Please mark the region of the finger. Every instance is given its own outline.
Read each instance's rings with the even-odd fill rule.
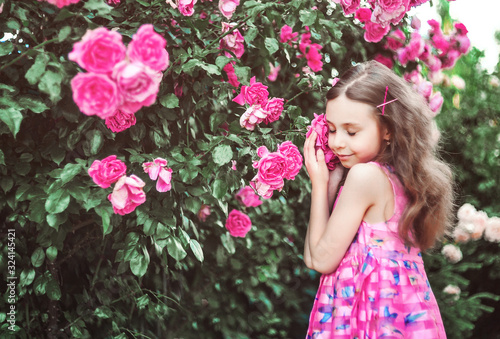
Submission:
[[[318,163],[325,163],[325,155],[322,149],[319,149],[316,151],[316,155]]]

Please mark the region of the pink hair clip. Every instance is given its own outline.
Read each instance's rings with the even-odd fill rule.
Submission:
[[[375,107],[378,107],[376,108],[382,107],[382,115],[384,115],[385,107],[385,105],[389,104],[398,100],[397,98],[394,99],[387,102],[386,102],[388,90],[388,86],[386,86],[386,89],[384,98],[384,102],[381,104]]]

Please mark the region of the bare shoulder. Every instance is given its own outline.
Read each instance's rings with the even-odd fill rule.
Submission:
[[[346,179],[345,187],[348,186],[354,190],[367,196],[373,198],[377,198],[380,193],[386,186],[389,181],[383,170],[378,165],[367,163],[360,163],[355,165],[350,169]]]

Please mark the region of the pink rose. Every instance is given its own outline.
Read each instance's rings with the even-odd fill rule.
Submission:
[[[167,166],[167,160],[161,158],[157,158],[152,162],[147,162],[142,164],[145,173],[148,173],[151,180],[157,180],[156,188],[158,192],[166,192],[171,189],[171,185],[172,169],[168,168],[164,168]]]
[[[345,14],[345,15],[349,15],[355,12],[358,8],[360,4],[360,0],[341,0],[340,3]]]
[[[297,175],[302,167],[303,158],[297,146],[290,141],[286,141],[278,146],[278,152],[285,156],[286,167],[286,171],[283,178],[290,180],[294,180],[296,175]]]
[[[436,92],[430,97],[429,102],[429,106],[432,112],[436,113],[435,114],[439,113],[443,103],[443,98],[441,94],[441,92]]]
[[[456,36],[454,40],[456,41],[454,42],[458,45],[458,49],[460,53],[465,54],[469,51],[471,44],[471,43],[468,37],[466,36]]]
[[[365,30],[364,37],[367,42],[373,42],[375,43],[381,41],[384,36],[388,33],[390,29],[390,25],[388,25],[384,27],[379,24],[370,21],[365,24]]]
[[[124,215],[130,213],[135,210],[136,207],[145,202],[146,196],[143,190],[145,183],[138,177],[132,174],[130,177],[122,176],[115,185],[112,193],[108,195],[108,200],[112,203],[114,212],[117,214]]]
[[[455,285],[450,285],[452,284],[448,285],[443,289],[444,294],[445,293],[453,296],[453,300],[458,300],[460,296],[461,291],[459,287]]]
[[[229,232],[231,236],[236,237],[245,237],[250,230],[252,225],[249,217],[245,214],[237,210],[232,210],[229,214],[225,226]]]
[[[124,112],[118,109],[115,114],[111,117],[107,117],[105,121],[106,126],[113,132],[116,133],[123,131],[136,124],[136,118],[134,114],[129,114]]]
[[[429,1],[430,0],[410,0],[409,5],[409,7],[416,7],[420,5]]]
[[[306,132],[306,137],[309,137],[312,131],[316,131],[317,137],[315,147],[316,150],[321,149],[324,153],[325,157],[325,161],[329,170],[333,170],[339,161],[338,159],[328,145],[329,133],[329,128],[327,124],[325,115],[323,114],[318,115],[314,113],[315,118],[312,121],[307,133]]]
[[[199,220],[203,222],[205,222],[207,217],[211,214],[210,206],[208,205],[202,204],[197,214]]]
[[[472,205],[468,203],[465,203],[458,209],[457,214],[459,221],[464,222],[471,222],[473,219],[476,212],[476,208]]]
[[[237,58],[241,58],[244,53],[244,44],[243,46],[244,39],[238,29],[236,29],[230,33],[220,40],[220,49],[226,49],[225,55],[228,57],[234,57],[227,51],[231,51]],[[222,22],[222,33],[226,33],[233,28],[235,24],[229,24]]]
[[[120,0],[109,0],[107,1],[109,5],[116,5],[120,3]]]
[[[161,72],[154,71],[140,62],[128,63],[126,60],[116,65],[113,71],[113,77],[116,81],[119,90],[124,102],[130,102],[139,104],[139,106],[149,106],[155,102],[162,76]]]
[[[79,0],[47,0],[47,2],[58,7],[59,8],[61,8],[69,5],[74,4],[79,2]]]
[[[276,81],[281,67],[280,65],[276,66],[270,62],[269,64],[270,68],[270,72],[268,76],[268,80],[272,82]]]
[[[372,11],[371,12],[370,8],[360,8],[356,11],[355,16],[355,18],[359,20],[360,22],[364,23],[370,20],[371,19]]]
[[[273,194],[273,190],[270,185],[264,183],[259,181],[255,178],[250,182],[250,186],[254,188],[257,191],[258,195],[265,199],[267,199],[271,198]]]
[[[394,51],[404,46],[404,45],[406,38],[405,34],[400,30],[399,29],[394,31],[392,31],[388,36],[387,35],[385,48]]]
[[[255,76],[251,78],[249,86],[243,86],[239,95],[232,100],[241,105],[247,104],[252,105],[265,105],[268,100],[269,93],[267,90],[268,87],[259,82],[256,82]]]
[[[288,26],[289,25],[285,25],[281,28],[280,33],[280,42],[285,43],[297,40],[298,32],[293,32],[292,27]]]
[[[461,251],[460,248],[452,244],[448,244],[443,247],[441,252],[451,263],[455,263],[459,262],[462,258],[463,256]]]
[[[110,31],[104,27],[100,27],[93,30],[88,30],[82,38],[82,40],[74,44],[73,49],[68,55],[69,60],[77,62],[79,66],[90,72],[101,73],[110,73],[115,65],[124,59],[126,54],[126,48],[122,41],[122,37],[120,33],[114,31]]]
[[[268,112],[259,105],[253,105],[248,108],[240,118],[240,126],[248,130],[253,131],[256,125],[262,122],[268,116]]]
[[[452,234],[453,240],[457,243],[465,243],[469,241],[470,239],[470,233],[467,231],[462,227],[455,227]]]
[[[468,32],[467,28],[466,27],[463,23],[457,22],[454,25],[455,28],[457,32],[457,34],[463,36],[467,34]]]
[[[265,111],[267,111],[267,115],[264,121],[264,123],[268,124],[275,121],[279,120],[280,117],[282,113],[284,106],[284,99],[282,98],[271,98],[266,104],[264,108]]]
[[[230,19],[235,11],[237,6],[240,4],[240,0],[219,0],[219,9],[225,18]]]
[[[420,19],[416,16],[414,16],[411,21],[411,27],[415,29],[415,30],[419,30],[421,27],[421,23]]]
[[[460,57],[461,53],[458,50],[452,49],[445,54],[444,53],[440,56],[442,64],[442,68],[446,69],[450,69],[453,68],[456,62]]]
[[[301,36],[301,40],[299,44],[299,49],[302,53],[306,53],[307,47],[309,47],[312,43],[310,39],[311,37],[311,32],[310,34],[309,29],[306,25],[306,33],[303,33]]]
[[[118,90],[115,82],[106,75],[93,73],[78,73],[71,81],[71,85],[73,93],[73,99],[79,108],[81,112],[89,116],[96,115],[103,119],[114,115],[120,102]]]
[[[270,189],[275,190],[281,191],[284,185],[284,177],[287,172],[287,165],[285,156],[283,154],[276,152],[269,153],[266,148],[266,152],[261,152],[262,158],[258,161],[254,161],[253,167],[258,169],[258,173],[254,179],[255,179],[265,184],[270,186]]]
[[[419,93],[427,99],[429,99],[432,94],[433,88],[433,86],[431,82],[427,81],[421,81],[417,86],[417,92]]]
[[[116,155],[112,155],[107,157],[102,160],[95,160],[92,164],[88,171],[88,173],[92,178],[95,183],[102,188],[108,188],[111,184],[115,182],[120,178],[125,175],[127,169],[125,164],[121,160],[117,159]]]
[[[484,233],[484,239],[491,242],[500,242],[500,218],[498,217],[492,217],[488,219]]]
[[[323,62],[321,61],[322,57],[320,53],[318,48],[314,48],[312,44],[306,54],[307,63],[309,67],[310,67],[312,71],[317,72],[321,71],[323,66]],[[317,46],[319,45],[314,44]]]
[[[381,54],[377,54],[374,58],[375,61],[377,61],[382,64],[386,66],[391,69],[392,69],[393,65],[393,61],[392,58],[385,56]]]
[[[178,8],[181,14],[185,16],[192,16],[194,13],[194,5],[196,4],[197,0],[178,0],[177,2]]]
[[[127,48],[127,54],[131,62],[141,62],[156,71],[163,71],[169,66],[169,55],[165,48],[166,46],[166,40],[159,34],[154,31],[153,25],[149,24],[144,24],[138,29],[137,33],[133,35],[132,39]]]
[[[242,204],[247,207],[256,207],[262,204],[262,202],[259,197],[250,186],[246,186],[242,188],[241,188],[237,194],[235,196],[238,201]]]
[[[234,69],[234,63],[236,62],[231,62],[227,64],[226,64],[223,69],[226,73],[228,78],[228,82],[233,86],[235,87],[239,87],[240,83],[241,82],[239,82]]]
[[[375,22],[383,26],[389,25],[391,23],[397,25],[405,15],[409,8],[409,0],[377,0],[377,2],[372,15],[371,21]]]

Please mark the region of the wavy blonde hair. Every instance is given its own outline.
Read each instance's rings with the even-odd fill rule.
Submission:
[[[408,200],[408,204],[400,220],[398,234],[405,244],[417,246],[423,251],[433,247],[436,241],[441,239],[451,225],[453,206],[453,183],[451,168],[437,156],[437,143],[432,136],[432,112],[422,96],[412,89],[408,83],[385,66],[375,61],[371,61],[354,66],[345,73],[336,85],[327,92],[327,100],[332,100],[343,94],[352,100],[372,105],[380,125],[386,127],[390,133],[391,143],[383,148],[374,161],[391,165],[404,187]],[[377,106],[383,103],[387,87],[387,101],[397,98],[397,101],[387,104],[383,116]]]

